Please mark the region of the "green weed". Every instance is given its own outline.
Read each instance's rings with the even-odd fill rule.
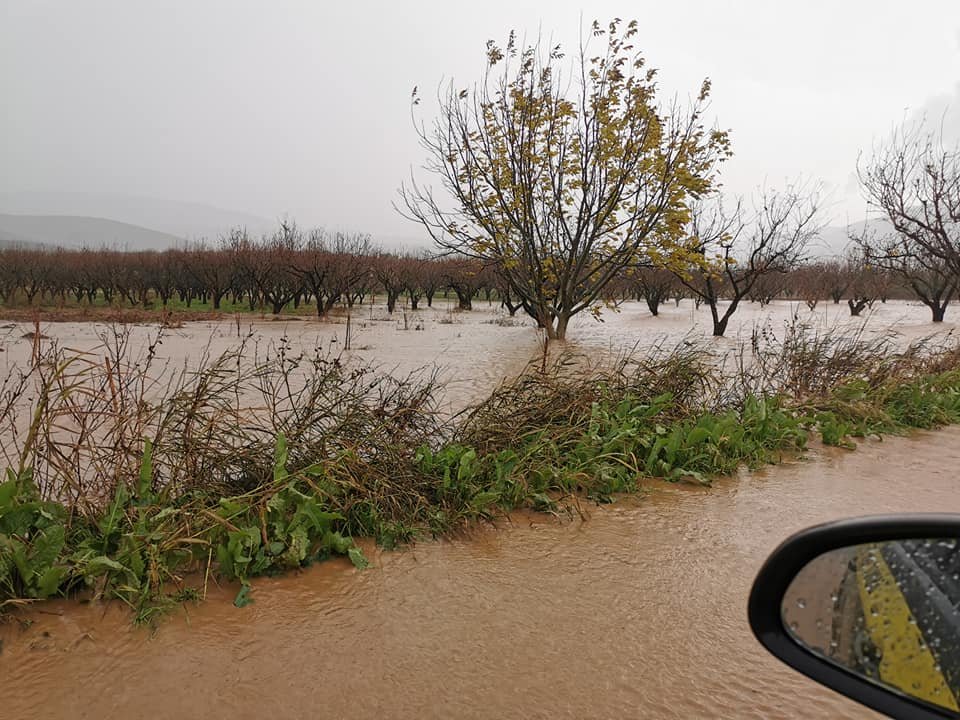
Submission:
[[[361,570],[369,563],[352,538],[366,536],[389,548],[522,507],[549,513],[581,511],[581,498],[608,503],[621,494],[639,492],[650,478],[707,484],[716,476],[777,461],[784,452],[802,451],[815,433],[828,445],[855,448],[852,439],[960,422],[960,353],[952,349],[880,355],[878,345],[804,336],[794,327],[731,377],[700,347],[681,346],[626,356],[606,366],[584,368],[566,355],[501,386],[484,402],[445,426],[434,420],[434,377],[397,380],[326,357],[292,357],[284,344],[273,359],[246,364],[243,347],[179,377],[157,398],[147,399],[149,357],[139,364],[123,360],[124,338],[117,336],[105,364],[57,351],[36,359],[31,375],[7,380],[0,388],[0,417],[13,416],[28,388],[40,388],[42,397],[29,406],[29,430],[14,447],[0,447],[10,469],[0,487],[0,608],[75,592],[128,603],[136,622],[152,623],[178,604],[203,599],[190,574],[216,575],[239,583],[235,606],[253,603],[253,580],[339,555]],[[252,396],[250,411],[241,409],[238,398]],[[74,434],[57,434],[71,422],[79,428]]]

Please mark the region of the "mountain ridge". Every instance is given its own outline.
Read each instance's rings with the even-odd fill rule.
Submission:
[[[7,246],[19,246],[49,248],[58,247],[77,249],[84,247],[99,248],[103,247],[134,251],[151,249],[160,250],[186,245],[186,240],[178,236],[133,224],[107,218],[67,215],[30,215],[0,214],[0,244]]]
[[[0,214],[18,215],[98,218],[137,226],[188,240],[206,239],[213,241],[235,227],[245,227],[253,236],[272,231],[276,226],[275,222],[251,213],[224,209],[205,204],[161,199],[143,196],[96,192],[48,192],[17,191],[13,192],[0,192]]]

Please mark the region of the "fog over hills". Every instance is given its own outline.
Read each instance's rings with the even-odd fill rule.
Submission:
[[[842,257],[853,244],[850,239],[850,233],[859,236],[866,232],[882,235],[892,230],[887,220],[876,218],[849,224],[849,226],[830,226],[822,229],[817,239],[812,242],[808,248],[808,255],[813,258]]]
[[[77,248],[86,247],[96,248],[105,247],[130,251],[153,249],[160,250],[185,245],[193,238],[206,237],[214,242],[219,235],[231,226],[227,226],[221,231],[199,235],[179,235],[109,218],[56,214],[40,215],[0,214],[0,247],[21,246]],[[808,256],[813,259],[843,256],[851,245],[849,233],[861,234],[865,228],[877,233],[889,231],[889,226],[884,220],[874,219],[845,226],[824,227],[808,247]],[[255,235],[268,231],[268,225],[258,232],[248,229]],[[428,251],[433,247],[423,245]]]
[[[161,250],[204,238],[212,242],[235,226],[245,227],[254,238],[276,229],[278,219],[272,220],[242,211],[227,210],[199,203],[191,203],[109,193],[77,192],[0,192],[0,247],[15,244],[61,246],[70,248],[107,246],[130,250],[154,249]],[[866,226],[880,233],[887,228],[885,221],[878,218],[854,223],[849,226],[831,226],[824,228],[809,247],[809,257],[816,258],[842,256],[850,244],[848,232],[861,233]],[[414,245],[409,243],[398,243],[379,238],[386,246]]]
[[[0,192],[0,214],[39,216],[68,216],[110,220],[156,231],[161,235],[190,240],[206,238],[212,241],[234,227],[243,226],[254,236],[271,231],[276,227],[276,221],[240,211],[227,210],[202,204],[109,193],[77,192]],[[168,246],[172,242],[168,239],[157,238],[158,248]],[[141,242],[130,235],[130,243]]]
[[[18,215],[0,214],[0,246],[37,246],[73,248],[89,247],[94,248],[106,247],[129,251],[151,249],[160,250],[185,244],[185,240],[181,237],[151,229],[103,218],[62,215]]]

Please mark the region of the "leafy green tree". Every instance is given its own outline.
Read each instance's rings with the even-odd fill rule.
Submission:
[[[702,119],[711,87],[707,79],[687,108],[675,102],[664,109],[657,100],[656,72],[632,46],[638,23],[615,20],[605,29],[594,21],[591,31],[606,47],[592,56],[589,42],[581,42],[568,78],[563,76],[564,56],[559,45],[546,50],[539,43],[520,48],[512,32],[504,48],[487,42],[487,67],[482,82],[471,90],[449,86],[440,97],[439,116],[431,126],[419,122],[416,129],[427,155],[426,169],[438,178],[450,202],[414,179],[400,189],[402,214],[422,224],[442,249],[477,258],[495,267],[510,293],[553,339],[564,339],[570,317],[584,310],[600,313],[603,287],[624,269],[642,260],[668,266],[685,262],[687,253],[681,240],[693,200],[715,190],[717,165],[730,154],[728,132],[705,127]]]

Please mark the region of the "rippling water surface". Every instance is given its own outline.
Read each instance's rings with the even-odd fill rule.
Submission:
[[[712,489],[652,484],[648,495],[590,509],[587,521],[558,521],[546,516],[519,513],[495,528],[480,528],[461,538],[383,553],[367,548],[373,565],[363,573],[338,560],[296,574],[254,582],[256,604],[240,610],[229,604],[236,587],[213,589],[209,601],[165,621],[155,633],[132,627],[124,607],[83,606],[61,601],[47,603],[0,628],[0,716],[14,718],[348,717],[353,718],[637,717],[660,718],[872,718],[862,707],[812,683],[768,656],[750,635],[744,612],[750,581],[767,553],[790,532],[816,522],[862,513],[902,511],[960,511],[956,472],[960,462],[960,428],[867,444],[855,452],[817,449],[808,459],[720,481]]]
[[[255,581],[256,604],[240,610],[230,604],[237,587],[211,588],[208,601],[164,621],[155,633],[132,627],[127,609],[56,601],[37,606],[0,628],[0,718],[367,717],[738,717],[870,717],[870,712],[806,680],[765,654],[749,633],[744,612],[749,585],[764,556],[789,532],[819,521],[867,512],[960,510],[955,472],[960,458],[960,428],[869,444],[855,453],[822,450],[803,461],[721,481],[710,489],[652,484],[646,496],[590,509],[586,522],[520,514],[464,537],[383,554],[368,546],[372,567],[361,573],[339,560],[284,577]],[[450,313],[444,302],[404,321],[376,309],[355,320],[353,356],[399,374],[436,363],[449,386],[443,411],[454,411],[483,397],[498,380],[519,371],[537,352],[536,336],[524,321],[507,318],[482,302],[471,314]],[[590,352],[709,332],[706,312],[685,302],[652,319],[640,304],[629,303],[601,324],[579,317],[571,327],[571,345]],[[157,363],[192,364],[206,346],[214,356],[239,340],[234,321],[189,324],[166,335]],[[306,321],[244,323],[263,350],[284,337],[306,351],[335,350],[343,340],[343,325]],[[953,327],[930,325],[925,307],[891,301],[867,318],[867,334],[896,328],[906,340]],[[765,310],[748,304],[734,316],[730,337],[714,341],[721,350],[762,322],[777,330],[801,309],[796,303],[776,303]],[[7,324],[0,329],[0,371],[27,363],[33,343],[21,336],[31,328]],[[97,351],[96,327],[86,322],[44,325],[43,332],[65,346]],[[820,326],[862,327],[841,306],[823,305],[803,317]],[[133,344],[144,344],[154,331],[145,326],[133,329]]]

